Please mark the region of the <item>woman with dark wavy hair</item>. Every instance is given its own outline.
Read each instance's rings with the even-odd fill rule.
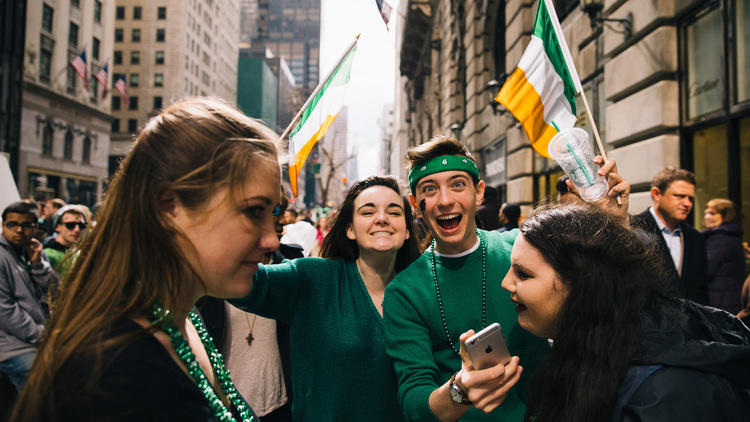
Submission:
[[[396,381],[385,348],[385,338],[382,316],[382,303],[385,287],[397,273],[408,266],[419,254],[417,237],[412,226],[411,208],[407,199],[402,195],[397,180],[391,177],[370,177],[351,187],[330,225],[331,230],[322,242],[321,258],[302,258],[275,265],[262,265],[255,277],[251,293],[243,299],[229,301],[234,305],[246,311],[288,323],[290,330],[290,352],[292,387],[292,414],[294,422],[315,421],[399,421],[401,417],[396,392]]]
[[[554,340],[552,352],[532,378],[526,417],[530,421],[629,421],[698,420],[746,421],[750,411],[750,399],[746,390],[750,388],[750,332],[739,320],[723,312],[688,301],[670,297],[661,282],[664,278],[655,256],[635,235],[609,215],[585,205],[570,205],[556,208],[542,207],[523,223],[511,254],[511,270],[502,283],[517,306],[519,325],[536,335]]]

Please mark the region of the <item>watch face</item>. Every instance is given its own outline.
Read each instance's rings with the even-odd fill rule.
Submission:
[[[451,384],[449,388],[449,391],[451,399],[455,402],[461,404],[465,403],[466,400],[462,393],[455,384]]]

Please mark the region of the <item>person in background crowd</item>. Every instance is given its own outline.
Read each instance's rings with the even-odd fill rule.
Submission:
[[[280,170],[276,145],[278,137],[263,125],[220,100],[199,97],[177,102],[148,121],[110,183],[98,219],[97,228],[79,244],[79,254],[68,274],[32,370],[14,410],[11,421],[105,421],[176,420],[184,421],[235,420],[250,421],[257,417],[238,393],[199,315],[191,309],[200,297],[236,298],[246,296],[252,288],[252,278],[263,258],[279,246],[273,222],[280,196]]]
[[[664,284],[670,280],[662,276],[665,265],[659,254],[654,254],[627,226],[627,218],[606,214],[590,206],[569,205],[540,208],[522,224],[511,255],[511,270],[502,281],[502,287],[509,291],[518,311],[518,323],[533,334],[555,340],[551,352],[532,380],[525,420],[538,422],[619,421],[746,421],[750,412],[750,331],[740,321],[724,312],[670,296]]]
[[[322,244],[323,240],[330,230],[328,224],[329,218],[327,214],[324,214],[319,217],[317,222],[316,222],[315,226],[317,230],[316,237],[316,246],[319,248]]]
[[[42,250],[42,244],[31,235],[38,224],[39,217],[35,205],[24,202],[16,202],[7,206],[2,212],[2,234],[0,238],[0,371],[8,376],[19,392],[26,380],[37,353],[37,344],[46,325],[46,311],[43,301],[45,291],[54,273]]]
[[[484,197],[482,204],[477,209],[477,215],[481,224],[479,228],[487,231],[500,229],[501,225],[499,216],[499,212],[501,205],[499,202],[499,194],[497,189],[490,186],[485,186]]]
[[[78,206],[72,205],[66,205],[58,210],[54,218],[54,223],[55,229],[58,235],[49,245],[45,246],[44,251],[48,258],[51,266],[58,274],[62,274],[63,270],[59,266],[68,250],[78,244],[87,226],[87,220],[85,214]]]
[[[419,254],[408,200],[401,195],[397,181],[391,177],[371,177],[352,185],[331,224],[331,231],[324,240],[320,258],[304,258],[275,265],[261,266],[255,277],[250,296],[229,302],[241,309],[284,322],[290,325],[293,403],[292,411],[294,422],[319,421],[401,421],[396,391],[396,382],[385,349],[385,337],[382,318],[382,302],[385,288],[397,272],[409,265]]]
[[[521,215],[521,210],[519,205],[513,204],[504,203],[499,211],[499,218],[501,226],[498,230],[498,232],[504,232],[519,228],[518,227],[519,222]]]
[[[742,242],[743,228],[737,224],[734,204],[730,200],[718,198],[708,201],[704,214],[704,228],[701,232],[705,239],[707,253],[708,305],[725,310],[732,314],[737,314],[742,307],[741,300],[741,293],[742,285],[745,275],[745,260]]]
[[[672,269],[668,273],[673,289],[677,295],[705,305],[708,301],[708,293],[706,276],[707,268],[707,255],[704,237],[695,229],[686,223],[694,202],[695,194],[695,175],[687,170],[667,167],[656,174],[651,183],[652,206],[645,211],[631,218],[631,227],[652,238],[658,246],[657,250],[665,263],[669,263]]]
[[[44,202],[43,211],[41,216],[42,222],[40,226],[45,232],[47,236],[55,235],[56,232],[54,224],[54,217],[57,211],[61,208],[67,204],[62,199],[58,198],[54,198],[52,199],[48,199]]]

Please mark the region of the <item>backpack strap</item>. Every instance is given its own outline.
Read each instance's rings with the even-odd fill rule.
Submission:
[[[655,372],[663,367],[663,365],[636,365],[629,368],[621,385],[618,390],[618,398],[613,413],[611,421],[614,422],[619,422],[621,419],[623,409],[640,386],[645,380]]]

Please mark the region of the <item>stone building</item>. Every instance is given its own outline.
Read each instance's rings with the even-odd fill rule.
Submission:
[[[17,160],[16,180],[21,196],[39,199],[59,196],[67,202],[80,203],[92,206],[101,198],[102,189],[107,177],[107,159],[110,143],[110,95],[105,96],[95,77],[99,70],[111,60],[113,37],[111,29],[114,19],[114,0],[76,0],[68,1],[28,0],[26,10],[20,138]],[[71,65],[72,60],[85,49],[90,91],[84,89],[82,81]]]
[[[697,0],[555,0],[555,7],[608,155],[617,160],[621,174],[633,184],[630,213],[640,212],[650,204],[649,185],[652,175],[665,166],[679,166],[696,172],[697,179],[694,221],[699,227],[706,201],[715,197],[729,198],[741,207],[745,232],[750,234],[750,77],[750,0],[703,1]],[[557,164],[534,153],[523,130],[511,114],[492,101],[502,83],[515,68],[529,42],[538,1],[522,0],[403,0],[399,6],[400,32],[397,36],[397,66],[401,76],[396,87],[395,122],[391,159],[393,170],[401,164],[406,149],[439,134],[455,134],[468,145],[479,160],[486,182],[500,188],[503,200],[530,206],[555,193],[555,182],[561,173]],[[591,132],[583,106],[578,106],[578,125]]]
[[[217,96],[232,104],[236,103],[240,28],[240,0],[169,0],[152,1],[138,0],[116,0],[113,25],[107,27],[114,34],[113,71],[113,82],[122,77],[128,84],[129,103],[127,107],[116,91],[112,98],[112,147],[110,153],[110,170],[114,171],[122,158],[130,148],[134,137],[150,117],[176,100],[191,96]]]

